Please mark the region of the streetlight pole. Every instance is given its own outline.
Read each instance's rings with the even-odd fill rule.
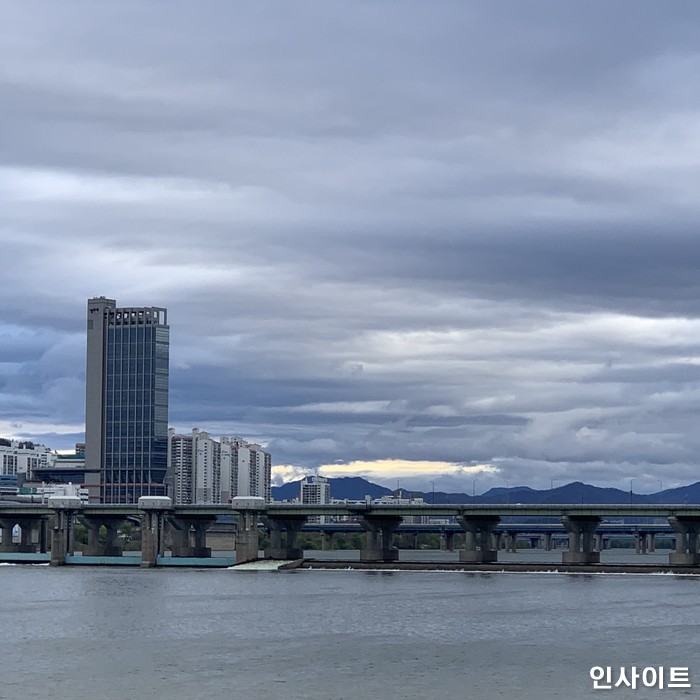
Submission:
[[[475,492],[476,482],[479,480],[475,478],[473,481],[472,496],[474,499],[475,495]]]
[[[630,503],[632,506],[633,502],[633,486],[634,478],[631,478],[630,481]]]
[[[435,482],[433,481],[431,481],[432,487],[432,504],[435,505]]]

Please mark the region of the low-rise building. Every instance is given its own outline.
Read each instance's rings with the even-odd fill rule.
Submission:
[[[374,500],[374,503],[382,505],[426,505],[422,497],[415,498],[409,497],[405,497],[402,491],[398,491],[396,495],[391,496],[387,495]],[[403,517],[404,524],[423,524],[431,522],[429,516],[419,515],[407,515]]]
[[[89,495],[87,487],[79,484],[65,483],[53,484],[30,482],[25,482],[17,491],[17,500],[21,501],[30,501],[34,503],[40,502],[45,504],[50,496],[63,496],[78,497],[83,503],[87,504]]]
[[[84,444],[76,443],[74,452],[57,452],[54,456],[53,461],[45,466],[34,469],[31,475],[31,480],[38,482],[43,482],[53,484],[76,484],[81,485],[87,482],[85,476],[86,470],[85,463]]]
[[[0,475],[7,476],[22,476],[20,480],[33,478],[34,471],[51,465],[55,459],[56,453],[46,446],[27,440],[19,440],[0,438]]]

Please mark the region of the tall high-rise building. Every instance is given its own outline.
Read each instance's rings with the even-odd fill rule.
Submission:
[[[327,478],[316,475],[311,475],[304,478],[301,482],[299,499],[302,504],[317,505],[325,505],[331,503],[330,484]],[[326,523],[326,516],[311,516],[307,519],[309,523]]]
[[[300,501],[303,504],[318,505],[325,505],[331,503],[330,484],[327,478],[316,475],[312,475],[304,477],[300,484]]]
[[[197,435],[194,430],[192,435],[175,434],[175,430],[171,428],[168,430],[170,443],[169,464],[174,486],[172,496],[176,504],[190,504],[194,502],[193,493],[194,465],[194,451]]]
[[[194,428],[191,435],[176,434],[174,429],[170,429],[170,471],[173,475],[175,502],[179,504],[204,503],[225,504],[236,496],[251,496],[262,497],[267,501],[271,501],[271,455],[258,444],[249,442],[239,437],[223,437],[219,440],[212,438],[209,433]]]
[[[168,495],[166,475],[169,449],[168,430],[169,332],[166,309],[158,307],[117,307],[115,300],[99,297],[88,300],[87,313],[86,416],[85,460],[87,484],[91,502],[114,503],[134,503],[143,495]]]

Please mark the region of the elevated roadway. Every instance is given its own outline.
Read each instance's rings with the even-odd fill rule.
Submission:
[[[83,504],[74,501],[56,505],[0,501],[1,552],[24,552],[36,547],[46,552],[46,531],[50,524],[52,564],[65,563],[73,552],[73,524],[79,520],[88,528],[88,552],[96,557],[120,556],[118,529],[126,519],[140,521],[143,543],[142,565],[155,565],[165,552],[165,533],[167,528],[173,556],[187,558],[208,558],[212,552],[206,547],[206,532],[221,515],[233,515],[237,522],[235,543],[238,562],[258,557],[258,526],[261,521],[270,532],[270,546],[265,555],[273,558],[290,559],[302,558],[303,553],[297,545],[297,536],[303,527],[313,531],[316,526],[306,521],[314,515],[332,521],[320,525],[318,529],[344,531],[346,527],[365,533],[366,545],[362,552],[363,561],[395,561],[399,556],[391,540],[396,531],[464,533],[465,543],[459,560],[470,563],[497,561],[498,537],[500,533],[567,534],[570,546],[563,554],[563,564],[586,564],[599,562],[600,534],[617,532],[674,533],[676,548],[670,555],[670,563],[677,566],[699,565],[700,506],[683,504],[659,505],[637,504],[499,504],[414,504],[408,505],[361,503],[314,505],[287,503],[219,505],[172,505],[168,499],[151,499],[148,505],[105,505]],[[404,523],[404,517],[451,519],[455,524]],[[20,543],[12,542],[12,529],[19,524],[22,533]],[[612,523],[607,521],[634,517],[639,523]],[[337,522],[348,518],[357,524]],[[551,523],[541,522],[540,518],[554,519]],[[38,529],[39,537],[31,534]]]

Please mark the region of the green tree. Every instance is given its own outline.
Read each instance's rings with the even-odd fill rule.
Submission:
[[[73,532],[74,544],[79,545],[83,545],[87,544],[87,538],[88,538],[86,526],[80,523],[76,523],[73,528]]]

